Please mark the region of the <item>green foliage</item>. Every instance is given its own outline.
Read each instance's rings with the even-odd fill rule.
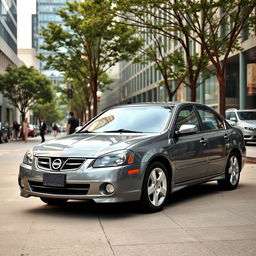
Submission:
[[[50,102],[52,99],[52,93],[50,85],[51,85],[50,80],[38,71],[33,67],[19,66],[20,67],[8,66],[5,73],[0,75],[0,90],[4,96],[8,98],[12,103],[13,105],[17,107],[24,118],[26,113],[35,103],[39,102],[43,103],[46,102]]]
[[[65,118],[65,114],[64,109],[60,109],[58,104],[56,100],[50,102],[42,104],[42,103],[35,104],[32,109],[34,115],[37,119],[42,118],[50,125],[53,123],[58,123]]]
[[[68,78],[69,76],[72,80],[79,79],[79,84],[83,80],[90,84],[89,90],[92,95],[94,106],[94,114],[96,114],[97,108],[97,100],[96,93],[98,89],[99,80],[100,76],[122,59],[126,60],[130,59],[142,43],[134,35],[135,29],[122,24],[118,24],[114,22],[115,16],[113,10],[112,1],[106,0],[89,0],[82,2],[67,2],[67,7],[60,10],[58,12],[64,24],[49,23],[47,28],[42,28],[42,34],[44,38],[45,44],[42,49],[53,52],[48,56],[39,55],[40,59],[46,61],[46,68],[51,67],[65,73]]]

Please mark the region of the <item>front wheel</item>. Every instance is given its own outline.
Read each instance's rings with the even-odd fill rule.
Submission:
[[[62,199],[48,198],[40,197],[41,201],[42,201],[47,204],[52,205],[60,205],[66,203],[67,200],[66,199]]]
[[[142,209],[143,210],[149,212],[156,212],[162,210],[162,209],[165,205],[168,199],[169,191],[169,177],[166,169],[164,165],[159,162],[156,162],[152,164],[147,168],[145,175],[142,188],[142,193],[140,201]]]
[[[218,184],[224,189],[232,190],[237,188],[236,187],[238,186],[240,178],[240,174],[241,168],[237,154],[234,151],[230,156],[227,164],[225,174],[225,178],[221,180],[218,180]]]

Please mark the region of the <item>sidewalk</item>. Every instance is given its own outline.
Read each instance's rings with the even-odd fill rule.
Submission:
[[[256,142],[252,142],[246,145],[246,163],[251,163],[256,164]]]

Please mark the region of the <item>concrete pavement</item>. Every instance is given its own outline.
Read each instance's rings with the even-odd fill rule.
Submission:
[[[33,138],[28,143],[18,142],[11,142],[7,144],[0,144],[0,168],[1,172],[0,187],[0,255],[36,256],[45,255],[115,255],[122,256],[161,255],[232,256],[256,256],[256,165],[246,164],[241,176],[240,186],[235,191],[220,191],[215,182],[205,184],[183,190],[172,195],[167,206],[162,212],[153,214],[143,214],[137,211],[134,204],[98,205],[88,202],[72,201],[61,207],[44,205],[38,198],[30,198],[26,199],[20,197],[17,182],[18,166],[21,161],[26,150],[40,142],[40,138]],[[248,152],[255,152],[256,146],[251,145]]]

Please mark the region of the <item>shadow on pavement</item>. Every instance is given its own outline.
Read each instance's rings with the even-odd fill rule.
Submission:
[[[131,217],[135,215],[141,214],[145,214],[139,208],[137,203],[131,202],[112,204],[97,204],[92,201],[72,200],[62,205],[55,206],[44,204],[42,201],[40,207],[38,207],[26,210],[25,212],[30,214],[47,215],[66,218],[67,217],[74,218],[93,218],[98,217],[111,218],[116,218]],[[227,192],[220,190],[216,182],[211,182],[213,183],[208,183],[189,187],[174,193],[170,195],[169,201],[167,204],[166,208],[172,207],[176,205],[184,203],[191,200],[198,199],[206,198],[210,195],[214,195]],[[239,188],[243,187],[243,185],[239,185]],[[40,204],[40,200],[38,197],[39,202]]]

